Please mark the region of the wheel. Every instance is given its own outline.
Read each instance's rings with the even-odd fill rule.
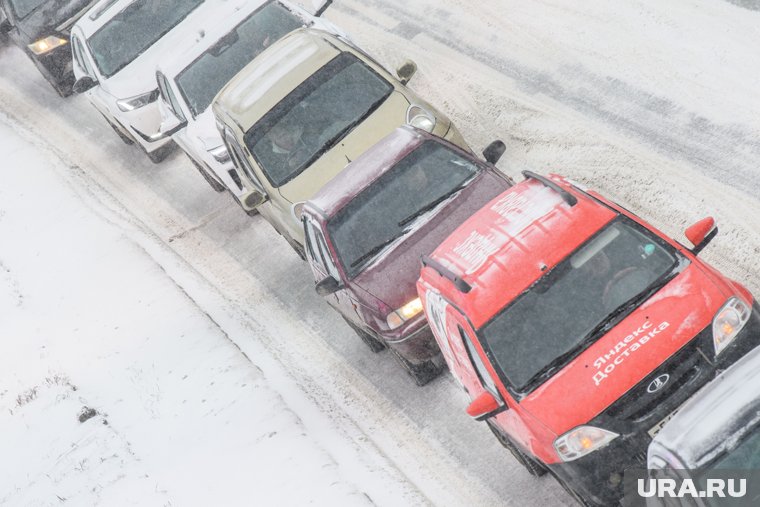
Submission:
[[[131,138],[126,135],[118,128],[112,123],[109,121],[108,123],[114,131],[125,144],[129,145],[133,145],[135,143],[134,142]]]
[[[587,500],[558,477],[556,475],[552,474],[565,491],[580,505],[584,507],[606,507],[604,506]],[[619,503],[615,505],[619,505]]]
[[[228,189],[222,184],[217,181],[210,175],[208,173],[206,169],[194,159],[189,157],[192,163],[205,180],[211,187],[211,188],[217,192],[223,192]]]
[[[443,371],[444,367],[433,360],[429,360],[419,364],[415,364],[410,362],[394,349],[391,348],[395,356],[402,366],[413,379],[418,386],[424,386],[438,376]]]
[[[158,164],[164,161],[172,152],[174,147],[173,143],[170,143],[152,152],[145,152],[150,161],[155,164]]]
[[[371,334],[363,330],[346,318],[342,316],[344,320],[355,332],[361,339],[370,349],[373,353],[377,353],[387,348],[385,343],[371,335]]]
[[[249,210],[244,207],[240,200],[234,193],[230,192],[230,194],[238,205],[242,210],[244,212],[250,217],[258,216],[259,212],[257,208],[250,210]]]
[[[545,475],[547,472],[547,468],[542,464],[521,451],[517,446],[512,443],[510,439],[506,436],[490,421],[486,421],[489,428],[503,446],[508,449],[518,462],[533,476],[538,477]]]

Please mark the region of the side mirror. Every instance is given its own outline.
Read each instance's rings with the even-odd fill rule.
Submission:
[[[269,199],[265,193],[258,190],[254,189],[244,198],[244,203],[247,207],[251,209],[255,209],[266,203]]]
[[[485,391],[470,403],[466,411],[472,417],[479,421],[482,421],[492,417],[508,409],[506,404],[499,402],[494,395],[487,391]]]
[[[312,0],[314,7],[315,11],[314,16],[319,18],[330,6],[334,0]]]
[[[321,296],[326,296],[334,293],[338,291],[340,286],[339,282],[331,276],[327,277],[316,284],[315,289],[317,293]]]
[[[497,163],[506,151],[506,145],[500,140],[495,140],[486,147],[483,152],[483,156],[485,160],[489,163],[493,165]]]
[[[398,77],[400,81],[403,85],[406,85],[416,73],[418,69],[416,63],[411,60],[406,60],[396,71]]]
[[[172,113],[167,115],[167,117],[161,124],[159,130],[161,137],[169,137],[176,133],[183,128],[187,126],[187,121],[179,118]]]
[[[97,81],[89,76],[84,76],[76,81],[73,86],[73,92],[79,94],[87,91],[91,89],[97,85]]]
[[[711,217],[707,217],[697,222],[686,229],[685,234],[687,238],[694,246],[691,251],[695,255],[702,251],[712,240],[717,235],[718,229],[715,224],[715,220]]]

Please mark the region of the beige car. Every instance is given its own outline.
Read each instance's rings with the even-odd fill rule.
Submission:
[[[249,195],[245,204],[261,213],[303,258],[304,240],[300,214],[303,204],[353,160],[400,125],[407,123],[442,137],[470,151],[465,141],[447,117],[433,108],[405,86],[416,70],[416,65],[409,61],[399,67],[397,79],[365,53],[332,34],[313,29],[301,29],[278,41],[249,64],[218,93],[213,105],[213,111],[233,162],[257,191]]]

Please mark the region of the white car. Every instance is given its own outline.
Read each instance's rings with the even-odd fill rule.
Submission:
[[[170,150],[171,137],[157,135],[162,120],[157,101],[159,94],[156,84],[155,70],[159,62],[181,51],[201,33],[210,20],[232,15],[247,4],[247,0],[174,0],[170,1],[148,0],[100,0],[72,27],[71,42],[76,80],[73,90],[78,93],[86,92],[90,101],[112,127],[127,144],[138,143],[153,162],[160,162]]]
[[[160,62],[156,75],[160,95],[159,104],[163,121],[155,140],[170,133],[172,138],[185,152],[210,185],[217,191],[229,190],[240,206],[249,214],[256,214],[255,208],[245,203],[253,188],[245,176],[241,176],[234,167],[215,122],[210,105],[219,90],[243,68],[270,45],[294,30],[306,26],[312,26],[348,38],[329,21],[314,16],[299,7],[281,0],[252,0],[232,15],[216,16],[209,20],[208,26],[184,52]],[[322,13],[331,0],[326,0],[317,6],[317,12]]]

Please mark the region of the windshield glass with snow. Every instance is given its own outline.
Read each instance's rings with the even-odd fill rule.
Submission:
[[[191,12],[203,2],[203,0],[175,0],[171,1],[137,0],[117,14],[95,33],[87,42],[93,57],[102,75],[109,78],[125,67],[178,24]]]
[[[348,276],[352,278],[388,244],[405,233],[417,218],[423,216],[459,190],[477,174],[479,167],[444,145],[434,141],[427,141],[376,180],[371,185],[356,196],[328,222],[327,228],[333,244]]]
[[[588,347],[604,325],[625,314],[670,279],[680,264],[678,255],[672,247],[630,220],[620,217],[597,234],[574,253],[541,278],[516,300],[485,325],[478,333],[481,340],[509,384],[517,391],[524,391],[537,385]]]
[[[178,75],[176,82],[194,118],[206,110],[220,89],[246,65],[269,46],[290,32],[302,26],[303,21],[279,3],[272,2],[257,11],[202,55]]]
[[[383,103],[393,90],[393,86],[351,53],[342,53],[302,83],[246,133],[244,141],[273,187],[278,187],[296,177],[315,160],[345,136],[359,123]]]
[[[47,0],[9,0],[9,3],[14,15],[18,19],[23,19],[45,3]]]

